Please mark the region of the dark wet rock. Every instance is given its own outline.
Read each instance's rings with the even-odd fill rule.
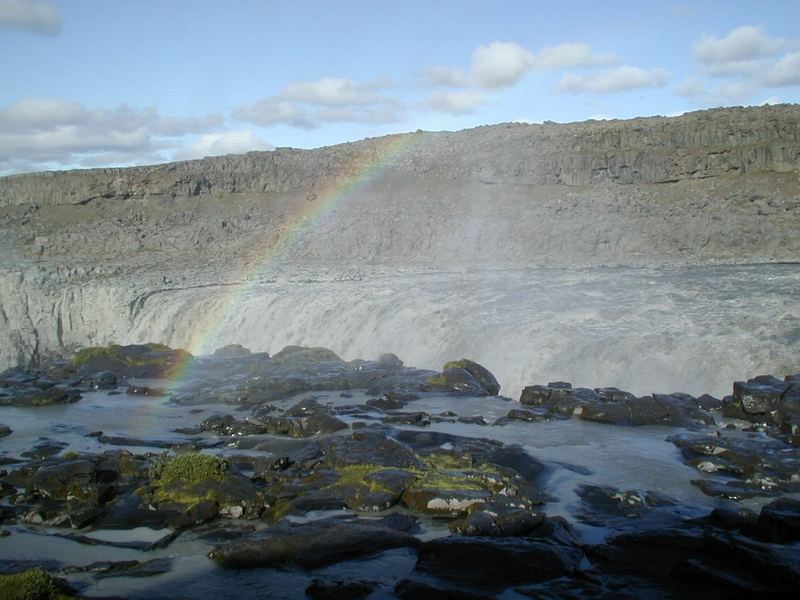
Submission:
[[[704,394],[695,399],[696,405],[700,408],[707,411],[714,411],[722,409],[722,401],[708,394]]]
[[[669,596],[695,597],[700,594],[716,597],[743,597],[747,596],[772,597],[793,593],[800,574],[800,564],[796,550],[791,547],[759,542],[738,534],[700,526],[695,523],[688,523],[678,527],[639,531],[613,536],[608,544],[587,549],[590,558],[603,573],[645,578],[663,584]]]
[[[654,509],[675,506],[675,501],[657,493],[650,491],[644,493],[636,490],[620,490],[611,486],[589,484],[585,484],[578,487],[576,493],[581,499],[581,504],[576,514],[578,521],[591,525],[601,527],[624,527],[625,521],[639,519],[651,513]]]
[[[488,595],[455,587],[450,587],[436,586],[426,581],[411,579],[403,579],[395,587],[394,591],[395,595],[403,600],[416,600],[422,598],[429,600],[489,600],[496,597],[493,595]]]
[[[344,362],[337,354],[327,348],[317,347],[312,348],[297,346],[287,346],[276,354],[272,356],[273,361],[284,366],[302,366],[310,363],[331,362],[341,363]]]
[[[707,425],[714,423],[714,419],[690,400],[674,395],[663,395],[655,394],[651,396],[615,401],[606,401],[599,403],[582,403],[573,410],[573,415],[585,420],[618,425],[636,426],[661,424],[665,425],[689,427],[700,424]]]
[[[375,590],[377,584],[375,582],[355,581],[330,581],[315,579],[305,590],[305,595],[313,600],[360,600],[367,597]]]
[[[760,514],[755,525],[754,534],[761,539],[772,542],[781,543],[786,543],[800,541],[800,501],[794,498],[782,497],[762,507]]]
[[[443,370],[452,369],[463,369],[470,373],[487,394],[493,396],[497,396],[500,390],[500,386],[493,374],[488,369],[477,363],[465,358],[459,360],[449,362],[444,365]]]
[[[167,390],[161,388],[145,386],[139,386],[129,385],[126,391],[126,394],[131,395],[153,397],[162,397],[168,394]]]
[[[465,424],[481,425],[482,426],[488,424],[483,416],[477,415],[479,416],[461,416],[457,418],[457,422]]]
[[[158,344],[137,344],[128,346],[113,345],[106,347],[99,347],[87,348],[77,353],[71,363],[72,367],[84,376],[103,371],[110,371],[118,377],[139,378],[164,378],[185,367],[194,357],[184,350],[174,349]]]
[[[441,374],[429,377],[426,382],[427,384],[426,390],[452,393],[461,395],[476,396],[485,396],[490,395],[489,393],[470,371],[464,368],[444,368]]]
[[[601,399],[607,402],[616,402],[628,400],[635,400],[636,396],[633,394],[615,387],[605,387],[603,388],[595,388],[594,390]]]
[[[104,561],[94,562],[84,566],[74,567],[65,567],[61,572],[66,574],[77,573],[91,573],[94,579],[102,579],[116,577],[148,577],[170,572],[172,565],[172,559],[168,557],[162,557],[145,561],[130,560],[126,561]]]
[[[798,424],[800,424],[800,379],[796,376],[788,376],[783,381],[771,375],[761,375],[745,381],[734,382],[733,395],[729,401],[724,403],[723,411],[726,416],[782,429],[785,433],[796,433]]]
[[[728,531],[738,531],[745,532],[753,530],[758,519],[758,515],[749,509],[740,507],[717,507],[709,515],[695,520],[699,523]]]
[[[511,409],[507,415],[507,420],[514,421],[541,422],[549,421],[553,419],[553,415],[549,411],[543,410],[517,409]],[[503,422],[498,423],[494,423],[502,426]]]
[[[214,351],[213,356],[220,358],[231,358],[245,356],[252,354],[250,350],[238,344],[231,344],[219,348]]]
[[[467,586],[482,589],[502,589],[512,585],[555,579],[569,574],[576,570],[584,554],[578,548],[548,544],[541,541],[522,538],[448,537],[424,542],[418,552],[419,556],[415,572],[434,576],[461,586]]]
[[[27,387],[20,387],[0,389],[0,406],[12,406],[25,407],[44,406],[73,403],[79,400],[81,396],[79,390],[59,386],[43,389],[33,386]]]
[[[181,530],[169,531],[169,532],[154,542],[148,542],[135,540],[127,541],[110,541],[79,534],[56,533],[52,536],[62,538],[84,545],[91,546],[106,546],[116,548],[122,548],[147,552],[162,549],[168,547],[181,534]],[[137,526],[148,526],[146,524]]]
[[[60,500],[74,499],[95,504],[104,503],[114,496],[113,480],[117,478],[113,473],[106,471],[98,471],[94,462],[84,459],[62,461],[51,465],[45,465],[38,469],[31,479],[30,483],[31,491],[35,491],[45,497]]]
[[[43,459],[51,457],[61,452],[65,448],[69,446],[66,443],[54,440],[44,439],[37,444],[30,450],[21,453],[21,456],[32,459]]]
[[[85,383],[92,389],[114,389],[117,385],[117,375],[111,371],[106,370],[104,371],[99,371],[84,378]]]
[[[403,413],[393,414],[383,418],[382,421],[385,424],[397,425],[401,424],[406,425],[411,425],[423,427],[431,424],[431,415],[424,412],[413,412],[411,413]]]
[[[366,402],[366,405],[383,411],[390,410],[396,410],[401,409],[406,406],[408,402],[399,398],[394,393],[382,394],[379,398],[371,399]]]
[[[535,421],[546,420],[546,414],[576,417],[585,420],[616,425],[632,426],[651,425],[665,425],[687,427],[703,426],[713,424],[714,420],[694,398],[686,394],[656,394],[639,398],[628,392],[612,387],[591,389],[585,388],[572,388],[569,384],[562,382],[554,382],[546,386],[540,385],[527,386],[523,390],[519,400],[522,405],[534,407],[534,413],[514,413],[513,419]]]
[[[454,533],[469,536],[510,536],[526,534],[542,523],[546,518],[544,514],[523,501],[516,501],[506,498],[498,498],[492,501],[473,505],[465,516],[452,522],[449,529]]]
[[[0,423],[0,438],[5,437],[11,434],[12,433],[12,429],[7,425],[2,423]]]
[[[757,496],[776,496],[800,491],[800,448],[761,434],[745,434],[731,432],[724,435],[688,436],[673,436],[667,439],[680,449],[687,464],[706,474],[707,478],[691,481],[708,495],[735,500]]]
[[[249,536],[218,546],[209,553],[210,557],[223,567],[236,569],[286,565],[295,565],[307,568],[373,554],[390,548],[415,547],[419,545],[418,539],[408,534],[370,521],[341,519],[326,519],[303,524],[284,523]]]
[[[385,353],[380,355],[377,362],[382,366],[387,368],[391,370],[397,370],[401,369],[404,365],[403,361],[394,353]]]
[[[221,442],[210,442],[198,439],[192,439],[179,441],[135,438],[120,436],[111,436],[102,434],[96,437],[100,443],[117,446],[140,447],[150,448],[171,449],[179,450],[182,449],[189,449],[212,448],[218,446]]]

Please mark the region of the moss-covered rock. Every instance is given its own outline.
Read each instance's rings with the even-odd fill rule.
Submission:
[[[469,359],[463,358],[456,361],[450,361],[444,365],[443,370],[450,369],[463,369],[470,373],[485,390],[490,395],[495,396],[499,394],[500,386],[493,374],[487,369],[481,365]]]
[[[119,345],[112,345],[105,347],[92,347],[81,350],[72,359],[71,366],[80,373],[89,374],[105,371],[128,377],[167,377],[182,367],[194,357],[188,352],[181,349],[172,349],[161,344],[149,343],[123,346]]]
[[[250,480],[234,470],[230,469],[227,461],[217,456],[193,452],[188,452],[157,462],[151,470],[151,485],[139,492],[161,508],[168,508],[188,513],[193,519],[196,515],[201,522],[219,514],[236,518],[243,516],[253,518],[259,516],[265,504],[262,494]]]
[[[302,366],[309,363],[324,362],[335,362],[340,363],[344,361],[334,352],[324,347],[315,347],[287,346],[276,354],[272,356],[273,361],[283,366]]]
[[[23,572],[5,575],[0,575],[0,600],[54,600],[73,597],[75,593],[63,581],[51,575],[38,567]]]

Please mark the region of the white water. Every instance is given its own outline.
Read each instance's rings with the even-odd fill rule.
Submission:
[[[673,392],[729,394],[732,381],[764,373],[781,376],[800,371],[800,264],[641,269],[619,268],[486,270],[445,272],[357,269],[275,273],[247,286],[179,290],[150,297],[138,315],[126,342],[162,341],[173,346],[187,346],[205,314],[219,315],[220,320],[205,348],[206,352],[230,342],[273,353],[290,344],[329,347],[346,359],[373,358],[384,352],[396,352],[408,365],[439,370],[445,361],[467,356],[489,367],[503,386],[501,393],[517,398],[523,386],[562,379],[583,387],[616,386],[636,393]],[[232,308],[220,311],[218,307],[228,303]]]

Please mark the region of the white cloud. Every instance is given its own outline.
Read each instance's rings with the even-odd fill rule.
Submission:
[[[279,93],[246,106],[236,108],[232,113],[233,117],[239,120],[263,126],[282,124],[308,129],[312,129],[326,123],[342,122],[359,123],[389,123],[401,120],[404,110],[404,103],[378,92],[392,83],[384,80],[378,80],[362,84],[346,78],[326,77],[316,81],[290,83]]]
[[[238,154],[256,150],[273,150],[274,146],[259,138],[251,130],[233,130],[224,132],[208,133],[200,136],[196,141],[177,153],[175,159],[183,160],[230,154]]]
[[[781,51],[787,44],[784,40],[769,37],[761,28],[750,26],[742,26],[733,30],[723,38],[719,39],[714,36],[706,34],[701,39],[693,48],[692,53],[695,59],[704,64],[745,61],[769,57],[774,55]]]
[[[270,126],[280,124],[287,124],[298,128],[313,129],[316,125],[306,110],[294,102],[283,100],[278,97],[270,97],[246,106],[235,108],[232,114],[234,118],[262,126]]]
[[[124,105],[114,108],[88,109],[80,103],[50,98],[22,100],[0,108],[0,171],[49,168],[93,163],[97,156],[116,156],[119,163],[137,163],[143,156],[167,158],[159,153],[175,145],[176,139],[191,133],[202,133],[220,126],[223,120],[221,114],[213,114],[198,118],[164,117],[154,108],[135,109]]]
[[[661,87],[666,83],[667,75],[663,69],[654,69],[650,70],[632,66],[622,66],[604,70],[599,73],[581,76],[570,74],[565,74],[555,88],[557,92],[574,94],[589,93],[603,94],[627,91],[635,89],[653,87]]]
[[[542,49],[536,53],[516,43],[496,41],[479,47],[473,52],[469,70],[439,66],[428,67],[423,74],[430,85],[448,87],[496,89],[512,86],[532,71],[556,70],[607,65],[617,61],[614,55],[594,52],[587,43],[566,43]]]
[[[735,29],[722,38],[706,34],[695,45],[692,50],[692,54],[695,60],[702,64],[710,73],[719,75],[740,74],[752,73],[758,70],[765,60],[775,55],[788,46],[787,40],[769,37],[761,28],[750,26],[743,26]]]
[[[344,106],[361,105],[373,103],[376,98],[370,87],[360,86],[352,80],[343,78],[325,77],[317,81],[309,82],[296,82],[288,84],[280,95],[285,100],[302,102],[319,105],[330,106]]]
[[[429,84],[434,86],[449,87],[465,87],[470,84],[468,76],[464,71],[460,69],[441,66],[431,66],[423,69],[423,75]]]
[[[61,30],[61,18],[57,9],[49,3],[41,0],[0,0],[0,28],[25,31],[49,35],[57,35]]]
[[[485,94],[477,90],[462,90],[464,91],[444,92],[435,92],[428,97],[426,104],[428,107],[438,111],[454,114],[463,114],[470,113],[480,106],[486,103],[488,99]]]
[[[588,44],[582,43],[565,43],[557,46],[544,48],[534,56],[533,64],[534,68],[544,70],[555,70],[571,68],[604,66],[617,62],[618,58],[612,54],[594,52]]]
[[[478,47],[474,52],[472,58],[471,79],[475,85],[488,88],[498,88],[510,86],[517,82],[532,68],[535,58],[532,52],[515,43],[505,42],[494,42],[490,44]]]
[[[771,96],[771,97],[764,99],[761,103],[761,105],[774,105],[781,104],[782,100],[776,96]]]
[[[766,85],[779,87],[783,86],[800,85],[800,52],[793,52],[782,57],[779,61],[763,72],[762,79]]]

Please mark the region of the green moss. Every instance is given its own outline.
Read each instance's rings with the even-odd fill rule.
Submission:
[[[371,492],[391,492],[388,488],[380,483],[366,478],[373,474],[382,471],[387,470],[387,467],[378,465],[366,464],[341,466],[337,471],[340,477],[336,482],[327,487],[331,488],[348,486],[364,488]]]
[[[437,375],[429,377],[426,381],[427,384],[432,386],[439,387],[446,387],[447,383],[446,377],[442,374]]]
[[[62,456],[62,458],[69,460],[77,459],[80,458],[80,454],[78,452],[74,451],[66,451]]]
[[[124,352],[125,348],[122,346],[113,344],[106,347],[92,347],[86,348],[78,352],[72,360],[73,367],[79,367],[93,359],[100,359],[104,358],[119,361],[130,367],[159,366],[166,362],[165,357],[161,356],[133,356]],[[156,352],[173,352],[171,348],[162,344],[154,343],[143,344],[149,351]],[[175,352],[180,352],[187,358],[192,355],[185,351],[180,350]],[[173,360],[171,354],[169,360]]]
[[[222,458],[218,456],[193,452],[179,454],[168,460],[161,467],[157,475],[159,485],[167,485],[175,483],[195,484],[222,479],[227,471],[227,462]]]
[[[47,600],[67,597],[60,592],[55,578],[38,567],[20,573],[5,575],[0,575],[0,600]]]
[[[454,361],[449,362],[444,365],[443,370],[450,369],[458,368],[465,369],[469,370],[469,366],[474,362],[467,359],[462,358],[462,359]]]

